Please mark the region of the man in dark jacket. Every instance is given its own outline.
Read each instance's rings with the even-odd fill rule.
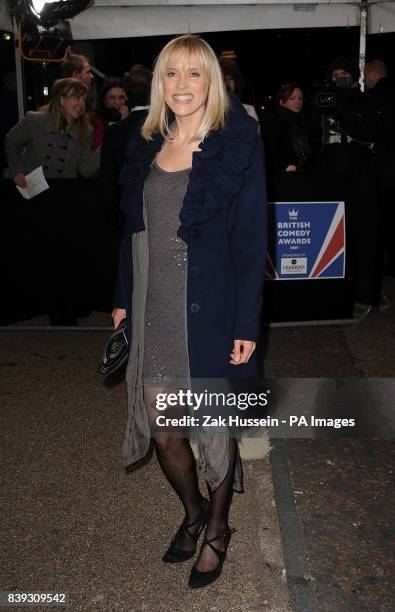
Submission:
[[[333,82],[332,91],[336,102],[331,108],[317,109],[318,121],[322,126],[321,136],[321,162],[329,184],[333,186],[332,191],[336,199],[344,199],[346,208],[347,272],[353,283],[356,306],[354,315],[358,317],[368,315],[372,308],[379,305],[381,292],[381,272],[379,275],[378,253],[379,218],[376,183],[372,168],[372,149],[377,130],[376,119],[358,85],[358,66],[347,58],[337,57],[329,66],[329,80]]]
[[[395,85],[388,75],[386,64],[380,60],[372,60],[367,63],[364,70],[364,77],[366,88],[366,99],[371,107],[376,119],[377,129],[373,151],[373,166],[377,180],[379,193],[381,244],[387,255],[386,270],[391,274],[395,275],[395,245],[392,233],[392,228],[395,223]]]
[[[137,65],[124,75],[124,87],[127,94],[130,113],[128,117],[108,128],[104,133],[101,154],[101,165],[100,169],[103,199],[108,219],[111,224],[124,226],[119,206],[120,197],[119,176],[124,162],[127,145],[133,131],[139,128],[147,115],[148,110],[152,73],[142,65]]]
[[[388,69],[385,63],[381,60],[375,59],[377,60],[372,60],[366,63],[364,70],[364,80],[366,89],[369,91],[375,88],[381,91],[386,91],[394,93],[394,85],[388,77]]]

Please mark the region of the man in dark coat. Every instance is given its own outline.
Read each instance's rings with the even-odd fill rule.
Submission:
[[[395,275],[395,245],[392,233],[392,228],[395,223],[395,85],[388,75],[387,65],[382,60],[372,60],[365,65],[364,76],[366,88],[366,99],[369,104],[376,119],[377,129],[373,150],[373,165],[378,184],[379,198],[381,245],[387,251],[387,261],[386,270],[391,274]]]
[[[323,171],[334,199],[344,199],[346,209],[346,274],[352,280],[356,305],[354,316],[359,317],[368,315],[374,307],[379,305],[381,294],[381,277],[378,264],[378,249],[379,219],[376,183],[372,168],[372,149],[377,131],[376,119],[359,88],[358,79],[358,66],[347,58],[339,57],[332,61],[329,67],[329,80],[333,82],[332,92],[336,101],[332,108],[316,109],[313,124],[323,126],[319,136],[321,152],[318,156],[318,169]]]
[[[105,131],[102,145],[100,174],[102,183],[102,196],[108,220],[112,224],[123,226],[123,221],[119,205],[121,193],[119,183],[119,177],[124,162],[127,145],[133,131],[141,126],[148,112],[148,107],[152,74],[148,69],[141,65],[137,65],[124,75],[124,87],[127,94],[130,115],[121,121],[114,124]]]

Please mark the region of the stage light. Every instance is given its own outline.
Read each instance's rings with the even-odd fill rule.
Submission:
[[[32,0],[28,2],[28,8],[33,14],[36,18],[40,19],[40,14],[42,10],[45,3],[45,0]],[[51,3],[51,0],[48,0],[49,3]]]
[[[65,21],[62,21],[51,27],[44,28],[31,22],[24,22],[23,27],[20,31],[18,39],[18,44],[21,55],[26,61],[39,61],[43,62],[62,61],[66,56],[68,47],[72,39],[71,29],[69,23]]]
[[[21,56],[27,61],[56,62],[63,61],[67,53],[67,49],[72,39],[70,26],[67,20],[75,16],[92,4],[93,0],[14,0],[12,6],[12,14],[16,21],[18,30],[18,46]]]
[[[37,23],[45,27],[48,27],[55,24],[60,21],[64,21],[73,17],[87,8],[90,3],[91,5],[92,0],[25,0],[26,11],[31,19]]]

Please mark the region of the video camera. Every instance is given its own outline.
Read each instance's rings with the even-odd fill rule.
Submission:
[[[315,88],[318,89],[314,98],[314,103],[317,109],[332,109],[337,107],[338,98],[336,90],[340,90],[351,89],[352,85],[352,77],[339,77],[334,81],[326,81],[320,84],[315,84]]]

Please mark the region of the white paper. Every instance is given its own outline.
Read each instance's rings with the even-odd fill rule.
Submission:
[[[49,188],[49,186],[44,176],[42,166],[40,166],[25,176],[27,185],[25,189],[18,186],[16,186],[17,189],[25,199],[30,199],[44,191]]]

